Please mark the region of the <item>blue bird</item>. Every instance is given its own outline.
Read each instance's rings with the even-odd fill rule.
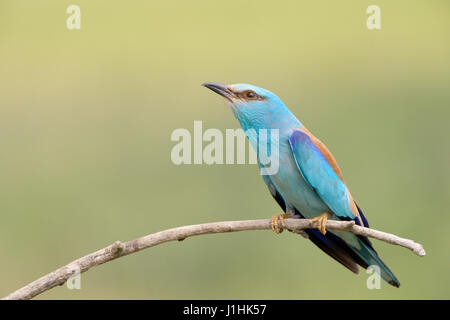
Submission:
[[[248,84],[235,84],[229,85],[208,81],[204,86],[224,97],[258,155],[258,165],[264,167],[260,160],[260,149],[261,130],[278,129],[278,169],[275,173],[262,176],[272,195],[285,213],[273,216],[271,220],[272,229],[279,234],[278,221],[283,226],[285,218],[292,216],[311,219],[318,227],[304,230],[310,240],[322,250],[354,273],[359,274],[358,264],[362,267],[377,266],[376,270],[385,281],[396,287],[400,286],[399,281],[379,257],[368,238],[348,232],[334,230],[327,232],[326,227],[327,219],[340,220],[354,220],[357,225],[369,227],[368,221],[348,190],[337,162],[327,147],[306,128],[285,105],[279,97],[267,90]],[[256,134],[247,134],[252,131]]]

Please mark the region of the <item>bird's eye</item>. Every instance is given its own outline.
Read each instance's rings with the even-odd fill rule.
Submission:
[[[245,92],[245,97],[248,99],[256,99],[257,96],[256,93],[250,90]]]

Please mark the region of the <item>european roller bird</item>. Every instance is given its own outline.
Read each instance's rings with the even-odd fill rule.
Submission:
[[[255,135],[246,135],[257,152],[261,129],[268,130],[274,129],[278,131],[278,169],[275,173],[262,176],[272,196],[282,208],[284,214],[272,216],[271,227],[275,232],[280,233],[286,217],[296,217],[311,219],[311,228],[304,230],[309,239],[323,251],[354,273],[359,274],[358,265],[366,269],[372,265],[382,278],[395,287],[400,287],[399,281],[380,258],[368,238],[348,232],[333,230],[327,232],[326,227],[327,219],[353,221],[358,225],[369,227],[368,221],[352,196],[345,182],[341,171],[334,157],[326,146],[307,129],[285,105],[279,97],[267,90],[248,84],[235,84],[229,85],[213,82],[207,82],[202,85],[222,96],[227,101],[245,133],[254,131]],[[259,155],[258,164],[262,167]]]

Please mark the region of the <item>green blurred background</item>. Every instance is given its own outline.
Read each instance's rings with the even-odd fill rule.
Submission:
[[[265,218],[281,212],[260,178],[256,165],[175,165],[170,161],[171,133],[175,128],[193,129],[193,120],[203,120],[203,128],[238,128],[238,123],[220,98],[199,85],[205,81],[244,82],[262,86],[278,94],[306,126],[329,146],[340,164],[352,193],[364,210],[373,227],[422,242],[428,254],[422,259],[405,249],[375,241],[376,249],[402,282],[400,290],[383,283],[381,290],[367,290],[365,270],[357,277],[301,237],[289,233],[251,232],[202,236],[179,243],[169,243],[99,266],[82,275],[81,290],[69,290],[63,285],[38,297],[49,299],[181,299],[247,299],[450,298],[450,200],[450,146],[448,136],[450,121],[450,7],[449,1],[153,1],[5,1],[0,1],[0,297],[77,258],[119,240],[124,241],[172,227],[214,221]],[[382,30],[370,32],[366,27],[366,8],[373,3],[381,7]],[[66,29],[67,6],[74,3],[81,7],[81,30]]]

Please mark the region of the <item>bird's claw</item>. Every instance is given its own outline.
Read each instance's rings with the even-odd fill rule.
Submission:
[[[325,212],[320,215],[320,216],[310,219],[310,223],[311,227],[314,223],[317,223],[317,228],[324,236],[326,233],[326,226],[328,218],[331,215],[327,212]]]
[[[276,233],[278,234],[283,232],[285,225],[284,219],[289,217],[291,215],[289,214],[279,214],[271,217],[270,222],[271,229]],[[278,222],[281,222],[281,228],[278,223]]]

